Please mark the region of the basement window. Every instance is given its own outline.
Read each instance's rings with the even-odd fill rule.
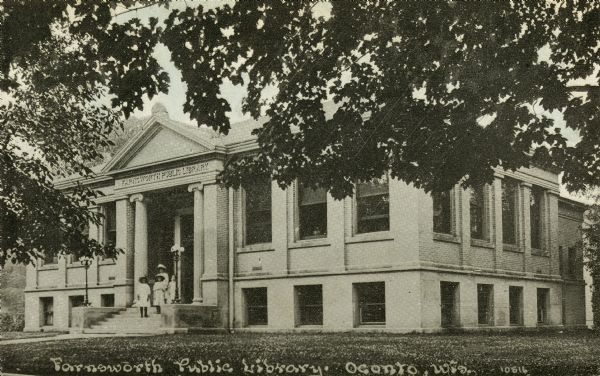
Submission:
[[[441,305],[441,327],[451,327],[459,325],[459,282],[448,282],[442,281],[440,283]]]
[[[357,304],[356,308],[357,312],[357,321],[359,325],[385,324],[386,320],[385,307],[385,282],[373,282],[369,283],[354,283],[354,290]]]
[[[297,307],[297,321],[298,325],[323,325],[323,304],[322,285],[305,285],[295,287]]]
[[[259,325],[268,325],[268,309],[267,288],[248,288],[243,290],[244,298],[246,309],[246,323],[248,326]]]

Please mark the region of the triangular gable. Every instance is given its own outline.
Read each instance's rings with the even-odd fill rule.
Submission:
[[[162,162],[199,154],[215,150],[215,145],[208,139],[201,136],[201,131],[189,129],[170,120],[153,116],[148,121],[141,131],[120,150],[104,168],[103,172],[126,169],[156,164]]]

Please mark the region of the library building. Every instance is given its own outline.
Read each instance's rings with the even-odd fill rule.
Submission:
[[[96,177],[82,181],[74,177],[56,183],[64,191],[81,182],[104,193],[90,209],[103,213],[102,225],[89,224],[89,236],[124,250],[117,259],[78,259],[68,256],[38,260],[27,268],[25,299],[26,331],[65,331],[91,333],[173,333],[193,331],[323,331],[437,332],[449,329],[476,330],[586,327],[586,310],[582,255],[577,246],[585,205],[559,195],[559,172],[532,167],[513,172],[497,169],[493,183],[468,190],[458,186],[448,192],[433,195],[387,176],[371,181],[357,181],[354,196],[335,201],[325,190],[309,189],[299,181],[284,190],[273,181],[258,181],[245,189],[226,189],[215,180],[230,156],[257,150],[256,138],[250,132],[263,122],[250,120],[233,125],[228,136],[172,120],[163,106],[157,103],[141,131],[97,171]]]

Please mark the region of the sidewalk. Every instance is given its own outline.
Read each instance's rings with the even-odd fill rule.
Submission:
[[[82,334],[78,333],[76,334],[61,334],[54,336],[42,337],[24,338],[18,339],[4,340],[0,339],[0,346],[5,345],[40,342],[65,340],[74,339],[100,338],[121,337],[127,337],[148,336],[148,334]],[[8,374],[2,374],[3,376]]]

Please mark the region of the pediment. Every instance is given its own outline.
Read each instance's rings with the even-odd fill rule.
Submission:
[[[105,167],[104,172],[127,169],[151,165],[192,156],[208,152],[214,150],[216,147],[197,130],[171,123],[162,119],[151,119],[143,129],[129,142],[121,149]]]

